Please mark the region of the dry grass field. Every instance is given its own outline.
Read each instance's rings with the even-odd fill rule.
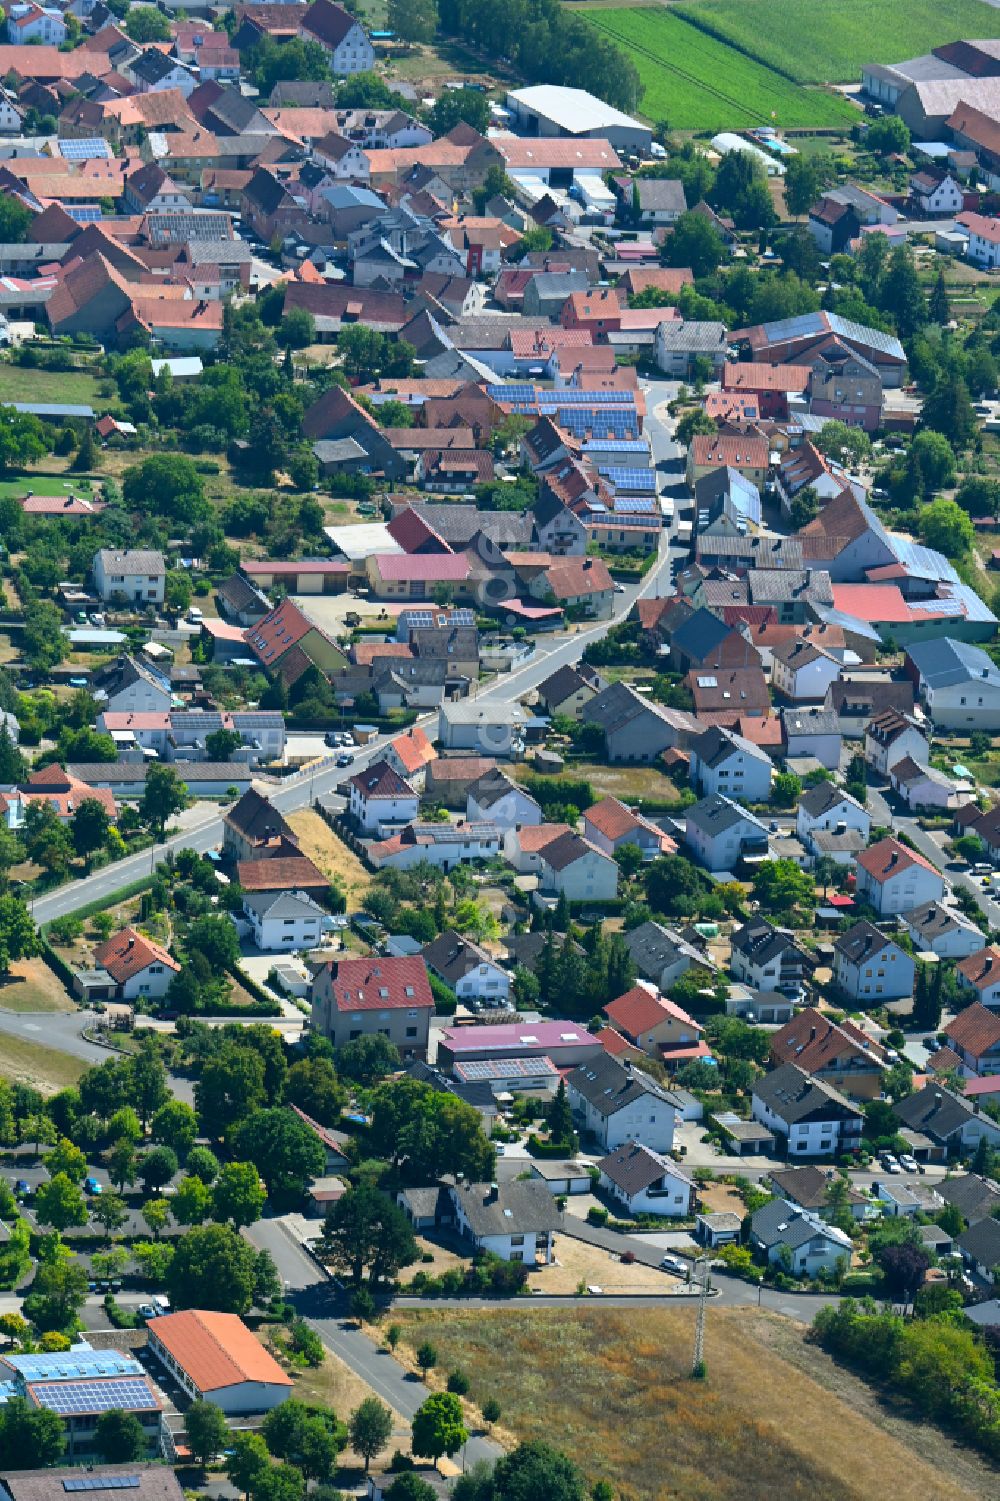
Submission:
[[[44,1094],[54,1094],[64,1088],[75,1085],[87,1066],[83,1060],[19,1037],[4,1035],[0,1042],[0,1076],[11,1081],[29,1084]]]
[[[710,1308],[706,1347],[708,1379],[698,1383],[689,1378],[695,1311],[692,1306],[630,1310],[603,1308],[596,1304],[562,1310],[520,1307],[502,1311],[400,1310],[397,1316],[410,1347],[429,1337],[438,1348],[442,1372],[460,1366],[471,1378],[471,1398],[479,1404],[492,1395],[503,1404],[502,1427],[519,1439],[542,1438],[575,1455],[590,1482],[607,1479],[623,1501],[798,1501],[865,1501],[886,1494],[898,1501],[947,1501],[996,1495],[995,1473],[937,1432],[884,1412],[871,1392],[803,1342],[803,1330],[786,1319],[749,1309]]]
[[[359,860],[336,835],[313,809],[303,809],[286,815],[287,821],[299,837],[302,853],[314,862],[324,874],[337,880],[347,896],[348,910],[354,911],[371,883],[371,877]]]
[[[0,984],[0,1010],[25,1013],[73,1012],[77,1007],[60,980],[41,958],[12,961],[9,974]]]

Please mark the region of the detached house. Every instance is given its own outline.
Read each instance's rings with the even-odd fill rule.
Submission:
[[[325,964],[313,982],[311,1026],[321,1035],[327,1037],[335,1047],[361,1036],[383,1035],[393,1042],[404,1059],[422,1058],[426,1055],[430,1021],[435,1006],[423,957],[377,957],[341,959]]]
[[[986,939],[982,931],[961,912],[935,901],[926,903],[904,915],[904,924],[919,951],[931,952],[943,959],[965,959],[986,947]]]
[[[701,1040],[703,1028],[675,1003],[659,995],[649,982],[639,982],[636,986],[604,1007],[604,1012],[613,1028],[631,1044],[672,1069],[709,1056],[709,1049]]]
[[[964,1009],[944,1027],[948,1044],[960,1058],[963,1073],[981,1076],[1000,1075],[1000,1016],[977,1001]]]
[[[993,733],[1000,729],[1000,669],[980,646],[946,637],[940,637],[909,645],[905,658],[906,669],[922,697],[928,713],[938,729],[967,730],[981,729]]]
[[[907,912],[929,901],[939,901],[944,895],[945,883],[942,877],[923,856],[890,836],[864,851],[857,859],[857,895],[883,916]]]
[[[488,953],[477,944],[451,930],[447,930],[422,950],[427,969],[452,990],[461,1002],[476,1001],[494,1006],[508,1003],[510,993],[510,975],[493,961]]]
[[[102,600],[108,602],[120,597],[137,605],[162,604],[164,600],[165,578],[165,566],[162,553],[155,550],[134,550],[116,551],[109,549],[101,549],[95,554],[92,567],[95,589]]]
[[[94,965],[108,974],[113,982],[113,999],[132,1001],[140,998],[157,999],[165,996],[174,977],[181,969],[180,964],[161,946],[130,927],[125,927],[94,949]]]
[[[991,945],[959,961],[956,966],[956,975],[960,985],[975,990],[981,1003],[987,1008],[1000,1008],[1000,947]]]
[[[809,956],[795,941],[791,933],[776,927],[763,918],[753,918],[732,935],[731,969],[735,978],[762,992],[778,992],[795,996],[801,993],[805,971],[812,966]]]
[[[630,1214],[648,1213],[666,1217],[687,1217],[692,1213],[697,1194],[696,1183],[686,1171],[672,1160],[638,1143],[632,1143],[608,1154],[597,1163],[600,1174],[600,1186],[615,1200],[622,1204]]]
[[[574,1069],[567,1077],[567,1096],[576,1121],[583,1132],[593,1135],[606,1153],[635,1141],[663,1154],[672,1151],[675,1124],[680,1114],[680,1106],[671,1095],[638,1068],[603,1053]]]
[[[766,856],[768,849],[768,836],[766,826],[733,799],[714,793],[686,810],[685,841],[694,859],[713,873],[732,871],[746,858]]]
[[[866,726],[864,753],[866,761],[877,773],[887,777],[898,762],[908,758],[920,765],[927,766],[930,754],[928,738],[913,717],[890,707],[874,716]]]
[[[847,932],[839,935],[834,942],[834,974],[837,985],[850,1000],[861,1003],[872,1002],[879,1004],[885,1001],[907,997],[913,994],[915,975],[914,961],[896,942],[879,931],[873,924],[863,920],[858,922]]]
[[[366,32],[354,16],[331,0],[313,0],[303,14],[298,33],[303,40],[319,43],[327,54],[331,71],[337,78],[373,70],[375,59],[374,49]]]
[[[796,833],[805,842],[817,831],[856,830],[866,843],[870,833],[871,819],[865,808],[855,799],[832,782],[824,781],[803,790],[800,797],[796,817]]]
[[[882,1073],[889,1061],[883,1049],[849,1018],[837,1024],[813,1007],[806,1007],[772,1035],[770,1057],[775,1066],[793,1063],[811,1077],[832,1085],[846,1094],[864,1099],[877,1098],[881,1090]]]
[[[598,849],[611,856],[627,845],[633,845],[640,850],[645,860],[651,860],[663,854],[676,853],[676,845],[673,839],[651,822],[628,808],[616,798],[607,796],[584,811],[584,837]]]
[[[249,861],[262,859],[270,855],[285,852],[286,846],[294,850],[298,842],[296,836],[281,814],[262,794],[251,788],[223,816],[223,853],[234,861]]]
[[[366,833],[379,833],[387,825],[408,824],[417,818],[419,810],[419,796],[405,779],[397,774],[386,760],[377,762],[348,779],[351,816]]]
[[[713,726],[692,741],[689,751],[690,761],[689,779],[692,786],[704,795],[725,794],[754,803],[768,801],[774,765],[769,756],[755,744],[734,732],[718,726]]]
[[[927,1154],[930,1160],[942,1161],[951,1156],[973,1153],[984,1138],[995,1148],[1000,1144],[1000,1125],[989,1117],[981,1114],[977,1102],[960,1097],[938,1083],[932,1083],[915,1093],[893,1103],[893,1109],[902,1126],[929,1138],[932,1144]]]
[[[697,948],[677,932],[654,921],[650,920],[622,936],[640,977],[652,983],[660,992],[666,992],[694,965],[711,966],[711,961]]]
[[[829,686],[839,675],[842,664],[836,656],[813,643],[798,639],[775,645],[772,650],[773,682],[776,689],[792,702],[824,701]]]
[[[539,853],[539,889],[546,895],[565,894],[569,901],[613,901],[617,894],[618,868],[614,860],[576,833],[571,831],[544,846]]]
[[[793,1275],[814,1277],[820,1272],[835,1272],[839,1266],[849,1266],[853,1248],[850,1236],[811,1213],[782,1199],[774,1199],[755,1212],[751,1219],[750,1241],[752,1246],[765,1253],[769,1264],[784,1264],[789,1257]]]
[[[305,891],[283,890],[246,893],[243,898],[243,920],[256,948],[262,953],[276,953],[317,948],[325,930],[333,925],[322,909]]]
[[[795,1064],[784,1064],[755,1083],[752,1099],[752,1117],[774,1133],[785,1138],[789,1157],[816,1156],[834,1156],[860,1148],[864,1119],[862,1112],[835,1088],[811,1076]]]

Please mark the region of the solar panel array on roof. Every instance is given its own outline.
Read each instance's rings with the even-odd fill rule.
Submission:
[[[126,1378],[91,1381],[72,1381],[33,1384],[27,1388],[36,1405],[63,1415],[102,1413],[109,1410],[136,1411],[159,1411],[160,1405],[145,1377]]]
[[[138,1489],[141,1483],[139,1475],[93,1475],[82,1477],[73,1477],[62,1481],[64,1492],[88,1492],[108,1490],[127,1490]]]
[[[497,825],[486,822],[465,821],[459,826],[448,824],[417,824],[416,828],[421,838],[426,838],[435,843],[445,843],[463,839],[483,841],[496,840],[498,836]]]
[[[180,243],[191,240],[209,240],[220,241],[232,238],[229,214],[212,212],[170,213],[147,214],[146,223],[151,243]]]
[[[598,472],[617,490],[624,490],[640,494],[656,495],[656,479],[652,471],[639,468],[631,468],[619,466],[598,466]],[[616,507],[621,505],[620,500],[616,500]]]
[[[635,412],[627,409],[611,408],[598,410],[592,409],[567,409],[559,407],[554,409],[556,423],[577,437],[583,437],[590,433],[625,439],[634,439],[638,437],[638,420]]]
[[[624,513],[632,513],[653,514],[656,509],[654,497],[632,496],[617,496],[614,503],[614,511]]]
[[[402,612],[406,625],[412,629],[433,628],[439,611],[409,608]],[[470,627],[475,624],[475,612],[467,608],[450,608],[447,617],[447,627],[465,626]]]
[[[55,1381],[117,1376],[143,1376],[142,1368],[133,1355],[113,1350],[99,1351],[83,1349],[54,1354],[10,1355],[6,1357],[6,1363],[26,1381]]]
[[[614,452],[619,453],[648,454],[649,450],[645,441],[624,439],[616,441],[609,441],[605,439],[592,438],[585,441],[582,446],[582,452],[587,453]]]
[[[63,159],[68,160],[83,161],[91,159],[109,159],[112,155],[109,144],[103,137],[81,139],[64,139],[58,142],[58,150]]]
[[[103,216],[102,209],[98,206],[75,206],[63,205],[64,210],[73,221],[82,224],[101,222]]]

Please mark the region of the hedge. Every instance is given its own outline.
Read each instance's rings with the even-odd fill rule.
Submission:
[[[530,1156],[541,1159],[571,1159],[579,1148],[565,1142],[553,1142],[543,1140],[533,1133],[529,1136],[526,1148]]]
[[[113,905],[139,894],[152,887],[155,876],[149,874],[135,880],[99,899],[81,905],[68,914],[84,920],[88,917],[109,909]],[[40,930],[43,934],[47,932],[50,922],[40,925]]]
[[[550,776],[523,777],[521,784],[530,795],[541,805],[544,811],[546,806],[572,804],[582,813],[596,801],[594,789],[588,781],[553,780]]]

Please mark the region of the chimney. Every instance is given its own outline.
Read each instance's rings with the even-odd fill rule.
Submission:
[[[817,1030],[814,1024],[810,1029],[810,1042],[815,1040]]]
[[[127,949],[130,950],[134,947],[135,941],[134,936],[130,936],[127,942]]]

